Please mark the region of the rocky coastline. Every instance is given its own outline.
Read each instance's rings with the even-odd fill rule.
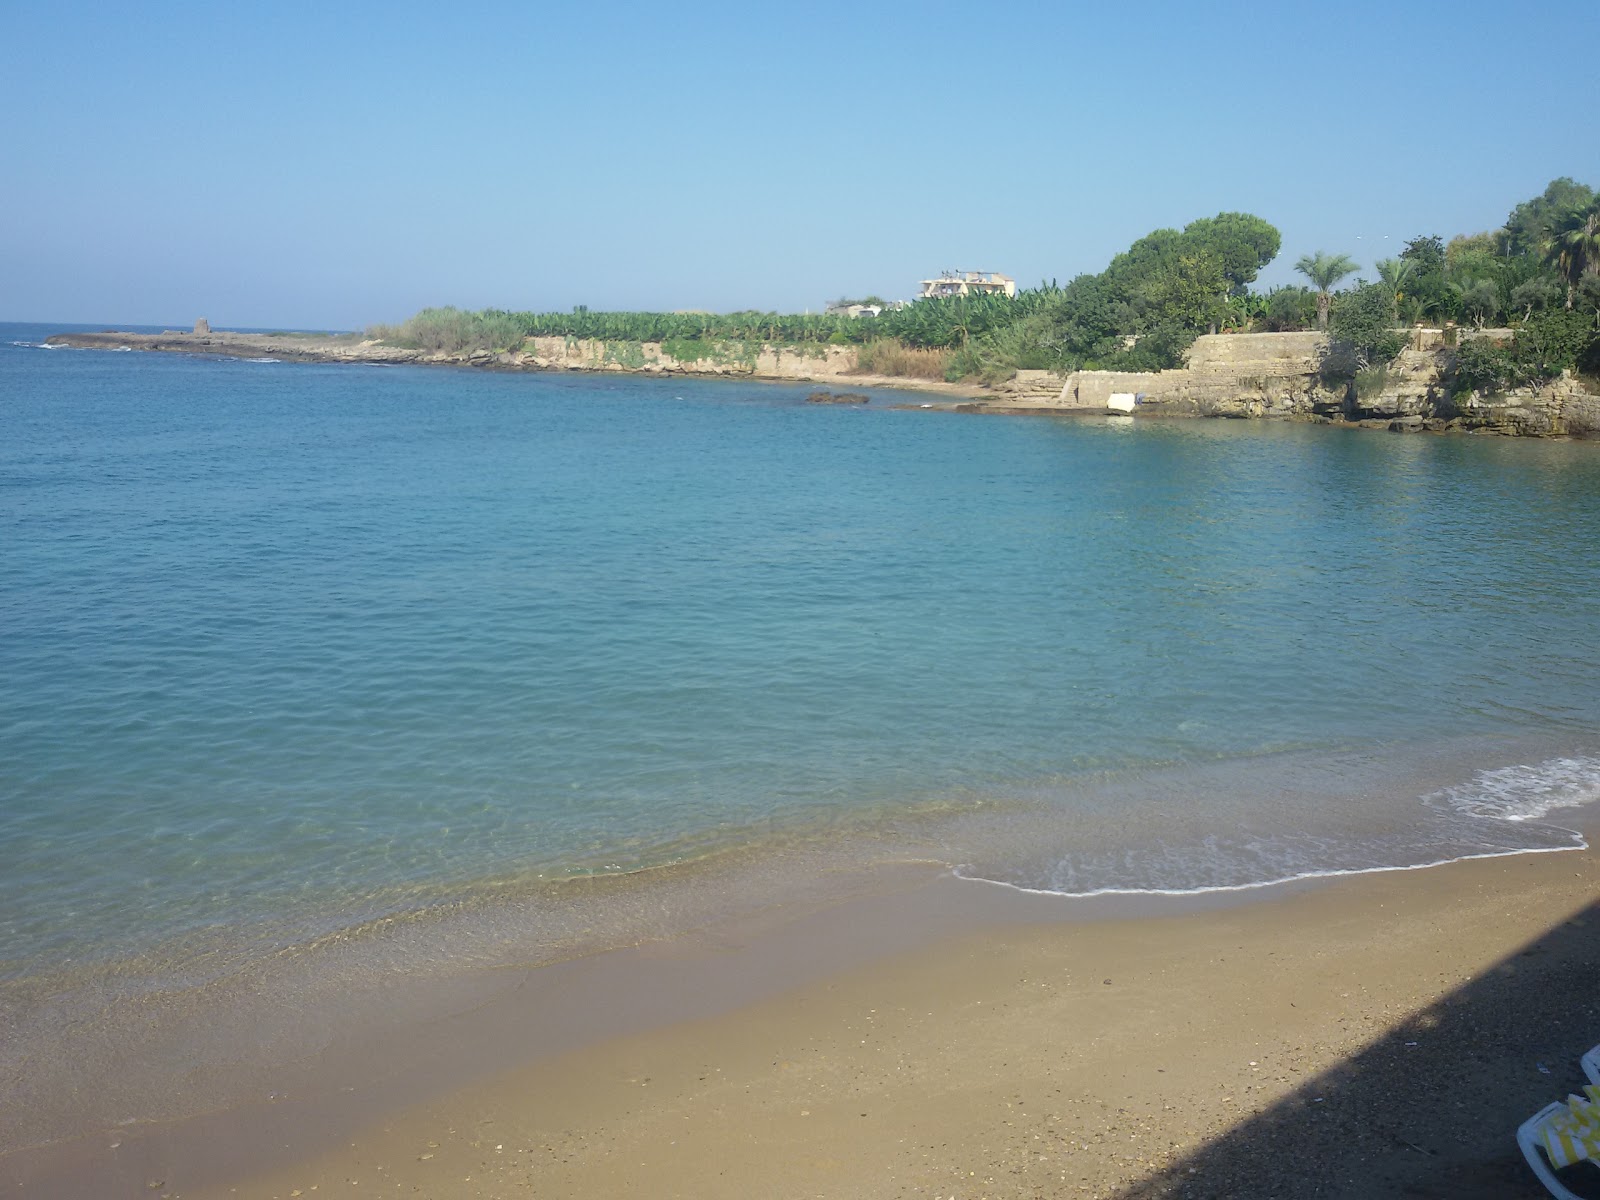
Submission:
[[[754,350],[738,347],[712,357],[683,362],[668,355],[659,343],[609,343],[599,340],[531,337],[520,352],[467,351],[448,352],[399,347],[360,334],[244,333],[221,331],[166,331],[154,335],[111,330],[57,334],[46,338],[46,344],[80,349],[150,351],[274,361],[463,367],[507,371],[571,371],[750,378],[931,392],[956,400],[988,396],[991,390],[983,386],[858,372],[854,347],[829,346],[805,349],[764,345]]]
[[[1112,395],[1134,398],[1133,416],[1206,417],[1301,420],[1404,432],[1459,432],[1544,437],[1600,436],[1600,397],[1570,374],[1541,386],[1491,394],[1450,392],[1448,384],[1454,351],[1435,330],[1419,330],[1376,386],[1360,393],[1353,383],[1328,382],[1321,373],[1329,345],[1321,333],[1205,335],[1196,340],[1183,369],[1146,373],[1078,371],[1064,377],[1049,371],[1022,371],[995,387],[858,373],[854,347],[716,346],[707,357],[689,361],[672,358],[659,343],[610,343],[590,339],[535,337],[518,352],[466,351],[454,353],[397,347],[360,334],[259,334],[204,330],[142,334],[114,331],[53,335],[47,344],[87,349],[157,351],[294,362],[437,365],[513,371],[581,371],[737,377],[923,391],[946,399],[926,406],[972,412],[1106,415]]]
[[[1063,377],[1044,371],[1020,372],[997,390],[1006,406],[1043,410],[1107,412],[1111,395],[1136,396],[1135,415],[1304,420],[1402,432],[1461,432],[1543,437],[1585,437],[1600,434],[1600,397],[1569,373],[1542,386],[1497,393],[1452,393],[1449,384],[1455,354],[1440,330],[1416,330],[1411,343],[1366,392],[1342,379],[1329,383],[1322,371],[1330,349],[1325,333],[1300,333],[1204,335],[1195,341],[1184,369],[1147,373],[1080,371]]]

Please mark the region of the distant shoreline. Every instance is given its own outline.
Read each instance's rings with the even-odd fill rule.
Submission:
[[[637,366],[585,359],[558,362],[538,353],[500,353],[485,350],[451,353],[396,347],[360,334],[266,334],[213,331],[207,334],[172,330],[153,335],[111,330],[54,334],[45,340],[48,345],[109,351],[125,349],[294,362],[445,366],[507,371],[579,371],[639,375],[746,378],[783,382],[835,383],[925,392],[957,399],[997,398],[988,387],[907,377],[857,373],[843,366],[841,356],[812,357],[775,348],[773,370],[762,370],[760,361],[747,371],[719,362]],[[533,344],[563,339],[529,339]]]

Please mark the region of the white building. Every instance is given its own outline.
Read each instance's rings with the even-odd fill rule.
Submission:
[[[978,271],[947,271],[941,273],[940,278],[920,281],[920,298],[941,298],[969,295],[998,294],[1014,299],[1017,290],[1014,279],[996,272]]]

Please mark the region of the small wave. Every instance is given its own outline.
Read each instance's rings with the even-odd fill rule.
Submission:
[[[1555,758],[1535,765],[1517,765],[1479,772],[1470,783],[1445,789],[1425,798],[1425,803],[1444,806],[1466,816],[1523,823],[1538,820],[1558,810],[1577,808],[1600,801],[1600,757]]]
[[[1332,789],[1311,788],[1295,799],[1317,764],[1298,762],[1250,781],[1249,792],[1277,792],[1276,811],[1238,812],[1239,826],[1226,832],[1182,819],[1192,799],[1206,806],[1215,787],[1237,787],[1238,781],[1212,779],[1191,797],[1169,777],[1142,785],[1167,795],[1157,824],[1130,842],[1113,831],[1085,829],[1080,815],[1068,828],[1072,848],[1064,854],[1046,848],[1063,834],[1047,814],[1035,825],[1031,848],[1021,845],[1015,833],[952,869],[956,877],[1034,894],[1079,898],[1125,895],[1191,896],[1249,891],[1307,880],[1432,867],[1452,862],[1587,848],[1586,837],[1555,814],[1600,803],[1600,756],[1566,755],[1480,770],[1464,781],[1433,790],[1404,791],[1360,772],[1340,777]],[[1128,805],[1128,817],[1138,824],[1138,812]],[[1122,788],[1111,797],[1132,798]]]
[[[1116,896],[1149,896],[1188,897],[1225,893],[1249,892],[1315,880],[1403,871],[1426,870],[1456,862],[1507,857],[1536,853],[1556,853],[1588,849],[1588,843],[1576,833],[1572,845],[1506,849],[1456,855],[1415,863],[1301,871],[1276,877],[1233,884],[1198,885],[1190,887],[1126,887],[1108,886],[1079,891],[1025,885],[968,873],[969,867],[959,866],[953,869],[954,876],[966,881],[993,885],[1028,894],[1080,899]]]
[[[256,357],[243,360],[252,363],[278,363],[282,361],[278,359],[270,357]]]

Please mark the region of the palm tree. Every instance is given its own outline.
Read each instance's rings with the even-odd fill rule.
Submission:
[[[1402,289],[1415,265],[1410,259],[1381,259],[1375,264],[1381,280],[1391,291],[1393,319],[1398,323],[1399,319],[1399,305],[1404,294]]]
[[[1600,268],[1600,199],[1585,207],[1575,208],[1564,214],[1553,230],[1545,254],[1546,261],[1553,266],[1565,277],[1567,284],[1566,309],[1572,310],[1577,286],[1587,272]]]
[[[1295,265],[1295,270],[1305,275],[1318,290],[1317,299],[1318,328],[1326,332],[1331,301],[1331,289],[1342,279],[1357,270],[1357,264],[1345,254],[1330,255],[1320,250],[1313,255],[1303,256]]]

